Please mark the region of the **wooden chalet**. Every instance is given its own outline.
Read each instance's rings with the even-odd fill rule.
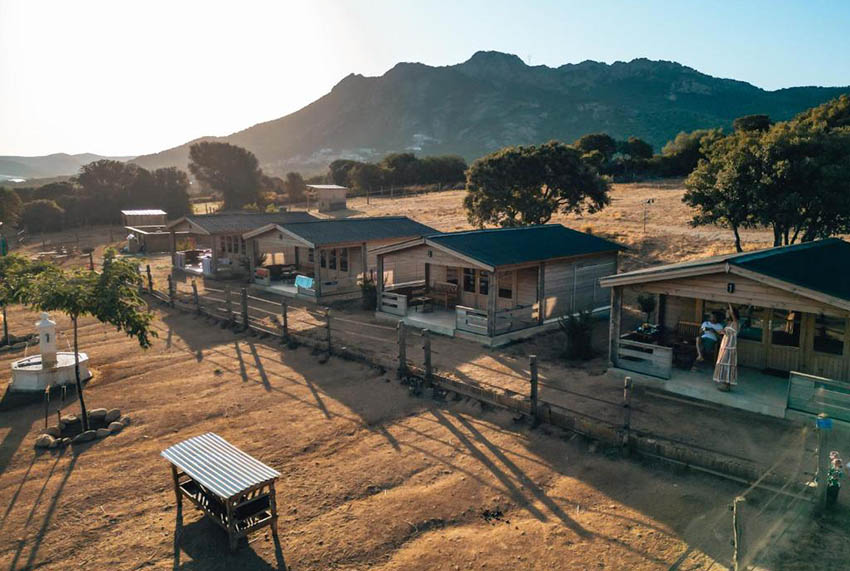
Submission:
[[[403,320],[409,324],[447,335],[468,337],[489,345],[499,345],[557,324],[558,317],[586,310],[597,311],[607,309],[610,299],[608,290],[599,286],[599,278],[616,271],[620,245],[604,239],[554,224],[515,228],[493,229],[434,234],[376,250],[378,270],[378,316]]]
[[[247,248],[242,236],[245,233],[270,224],[317,220],[314,216],[304,212],[254,213],[243,212],[227,212],[204,215],[191,215],[182,217],[168,224],[167,228],[171,235],[172,267],[185,273],[215,278],[225,278],[236,275],[249,275],[249,264]]]
[[[121,210],[122,225],[127,229],[128,252],[132,254],[139,252],[149,253],[169,251],[170,243],[170,233],[166,230],[167,220],[167,213],[160,209],[138,209],[134,210]]]
[[[811,413],[826,405],[814,402],[834,389],[850,394],[850,244],[838,239],[829,239],[753,252],[723,255],[696,261],[661,266],[608,276],[600,282],[612,292],[609,359],[611,367],[626,374],[637,373],[662,379],[669,390],[696,398],[703,398],[784,418],[789,410]],[[732,393],[721,393],[712,386],[713,355],[703,364],[696,363],[695,341],[701,323],[712,314],[723,316],[729,302],[740,311],[740,330],[738,336],[738,384]],[[656,308],[647,327],[634,302],[639,294],[656,296]],[[850,419],[850,400],[842,415]]]
[[[244,234],[243,238],[246,244],[255,288],[291,297],[298,297],[310,301],[321,302],[362,297],[362,281],[375,281],[377,263],[374,252],[376,248],[434,233],[434,229],[404,217],[371,217],[268,224]]]

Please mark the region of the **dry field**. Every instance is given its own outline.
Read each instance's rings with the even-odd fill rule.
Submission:
[[[720,569],[730,555],[728,504],[738,487],[696,475],[678,475],[591,450],[582,440],[557,432],[528,429],[503,413],[488,411],[467,401],[438,404],[408,395],[407,390],[379,371],[334,358],[327,362],[305,349],[290,350],[231,333],[188,315],[158,315],[159,338],[151,350],[143,353],[132,340],[96,323],[83,323],[80,346],[90,354],[95,377],[86,390],[89,406],[119,407],[132,418],[132,424],[118,435],[61,453],[34,451],[32,442],[44,420],[41,404],[0,413],[0,567],[10,569],[165,569],[270,569],[280,564],[267,532],[229,556],[223,532],[187,506],[178,537],[169,469],[158,452],[178,440],[212,430],[279,470],[283,475],[278,486],[282,555],[289,569]],[[28,327],[34,315],[18,308],[11,315],[13,331]],[[0,366],[8,368],[12,356],[4,356]],[[73,401],[64,407],[72,412],[78,408]]]

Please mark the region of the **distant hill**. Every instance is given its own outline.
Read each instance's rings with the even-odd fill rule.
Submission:
[[[112,159],[126,161],[134,157],[107,157],[89,153],[71,155],[63,153],[58,153],[45,156],[26,157],[22,156],[0,156],[0,183],[6,180],[61,177],[76,174],[81,166],[100,159]]]

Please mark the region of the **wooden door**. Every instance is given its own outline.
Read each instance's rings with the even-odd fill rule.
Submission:
[[[777,309],[771,310],[770,326],[768,334],[768,344],[766,368],[782,371],[789,371],[799,370],[802,363],[801,357],[803,337],[802,332],[802,313],[798,311],[789,311]]]
[[[471,268],[462,268],[461,291],[461,304],[468,307],[485,310],[487,309],[489,287],[492,283],[490,272]]]

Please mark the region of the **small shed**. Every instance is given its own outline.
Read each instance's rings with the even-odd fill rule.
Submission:
[[[171,463],[174,488],[178,509],[182,509],[182,498],[186,497],[212,520],[227,532],[231,551],[235,550],[239,538],[267,525],[277,541],[277,513],[274,484],[280,473],[252,457],[214,433],[209,432],[181,442],[163,450],[160,454]]]
[[[492,229],[433,234],[415,240],[376,249],[377,260],[378,316],[393,317],[415,326],[426,327],[437,333],[471,338],[492,346],[530,335],[557,323],[558,318],[586,310],[594,311],[608,309],[610,301],[609,291],[598,284],[599,278],[616,271],[620,244],[555,224],[513,228]]]
[[[122,221],[122,225],[126,227],[164,227],[167,223],[167,213],[159,209],[140,209],[136,210],[121,210]]]
[[[320,212],[326,212],[346,209],[346,197],[348,189],[347,187],[331,184],[324,185],[307,185],[307,187],[314,195]]]

